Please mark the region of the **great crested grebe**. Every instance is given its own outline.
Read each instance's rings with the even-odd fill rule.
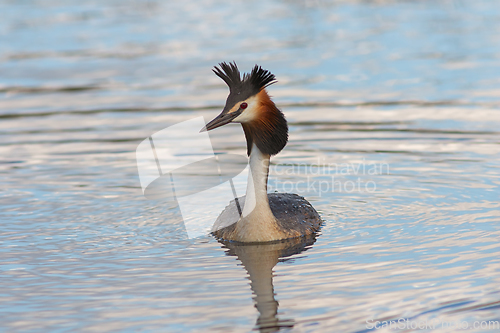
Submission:
[[[270,98],[265,88],[272,84],[277,82],[273,74],[256,65],[249,74],[244,74],[242,78],[235,63],[223,63],[213,69],[214,73],[226,82],[230,90],[225,106],[222,112],[202,129],[208,131],[232,122],[242,124],[247,144],[247,151],[250,169],[247,186],[246,195],[232,202],[220,215],[214,226],[213,233],[219,239],[241,242],[266,242],[293,238],[312,234],[320,228],[322,221],[318,213],[307,200],[295,194],[283,193],[267,193],[267,186],[270,157],[280,152],[288,142],[288,126],[285,117]],[[225,221],[232,216],[234,220],[230,225]],[[241,214],[234,219],[236,207]],[[218,224],[225,227],[218,228]],[[241,212],[240,205],[244,207]]]

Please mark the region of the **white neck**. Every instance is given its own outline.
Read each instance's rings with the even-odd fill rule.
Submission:
[[[263,208],[267,207],[270,211],[267,194],[267,182],[270,158],[269,155],[264,155],[254,143],[249,159],[249,164],[250,170],[249,170],[246,194],[245,205],[242,214],[243,217],[247,217],[253,211],[257,208]]]
[[[238,222],[236,228],[239,240],[253,242],[261,242],[278,239],[282,238],[277,227],[277,222],[270,208],[267,193],[267,184],[270,156],[262,153],[255,144],[253,144],[249,160],[250,171],[249,172],[245,202],[241,218]]]

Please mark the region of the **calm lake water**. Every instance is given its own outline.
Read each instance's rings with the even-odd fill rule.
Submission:
[[[496,1],[259,1],[255,2],[233,1],[52,1],[0,1],[0,206],[0,327],[7,332],[141,331],[176,332],[247,332],[255,329],[300,332],[457,332],[457,325],[472,332],[499,332],[500,312],[500,12]],[[202,115],[208,121],[222,110],[228,89],[210,70],[217,62],[234,60],[246,72],[256,63],[274,72],[279,82],[268,89],[290,124],[290,144],[272,160],[271,189],[299,181],[330,181],[334,175],[337,187],[318,193],[303,193],[326,221],[315,242],[283,248],[279,245],[228,249],[208,235],[189,240],[174,205],[146,199],[142,194],[135,158],[137,145],[150,135],[176,123]],[[239,124],[210,132],[215,151],[245,154],[244,138]],[[400,326],[375,329],[390,320],[400,321]]]

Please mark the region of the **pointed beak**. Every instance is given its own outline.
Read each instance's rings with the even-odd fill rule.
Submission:
[[[227,124],[240,115],[243,110],[239,108],[239,110],[229,113],[225,113],[224,111],[206,125],[205,127],[200,130],[200,134],[202,132],[209,131]]]

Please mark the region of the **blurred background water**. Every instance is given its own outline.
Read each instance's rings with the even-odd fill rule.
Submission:
[[[388,165],[388,171],[336,173],[335,178],[345,185],[348,181],[375,184],[375,188],[341,189],[307,197],[326,221],[319,237],[306,251],[279,262],[274,268],[274,292],[279,303],[278,317],[293,320],[293,327],[281,329],[296,332],[366,332],[370,322],[398,319],[468,324],[470,331],[499,331],[494,326],[472,327],[475,322],[500,320],[500,13],[496,1],[313,1],[110,1],[0,1],[0,269],[1,325],[5,331],[100,331],[245,332],[254,329],[258,315],[246,272],[239,261],[210,236],[188,240],[172,205],[146,200],[142,195],[135,160],[136,145],[156,131],[200,115],[209,120],[222,110],[228,88],[210,70],[218,62],[235,60],[244,72],[257,63],[272,71],[280,82],[268,89],[290,122],[290,143],[272,162],[273,182],[329,179],[330,175],[281,172],[291,165]],[[216,151],[245,154],[244,137],[238,125],[210,132]],[[456,332],[456,328],[438,326],[440,332]],[[431,331],[410,328],[405,331]]]

